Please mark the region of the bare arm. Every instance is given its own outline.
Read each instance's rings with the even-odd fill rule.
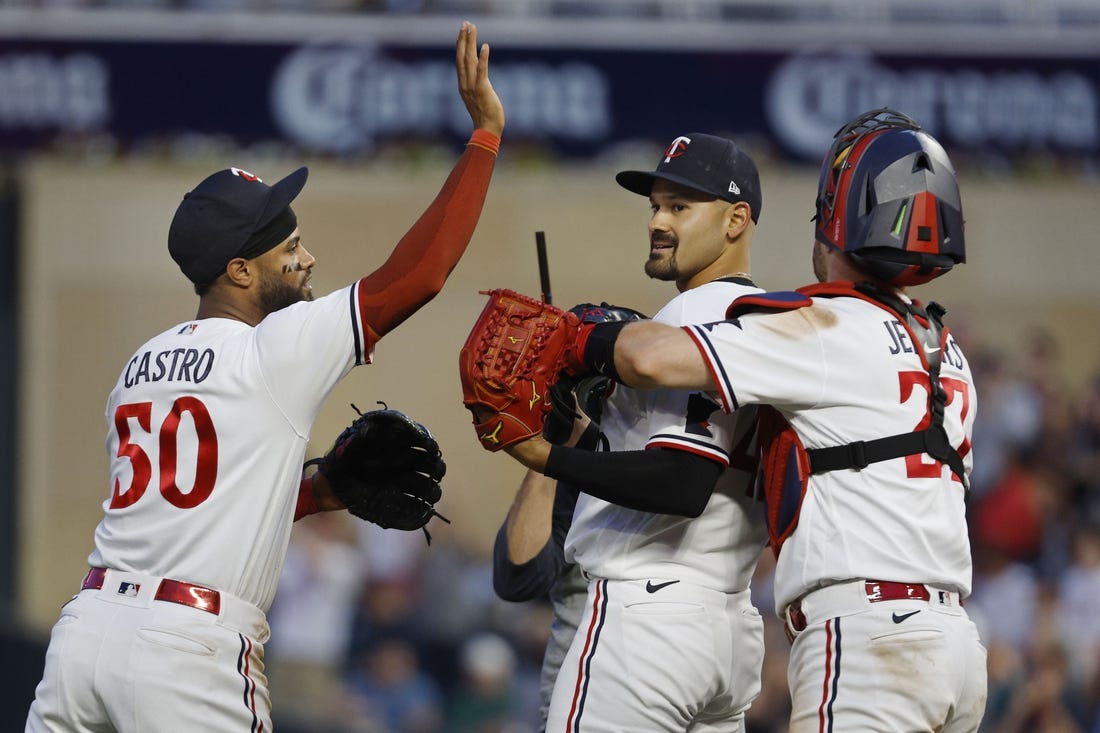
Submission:
[[[517,565],[528,562],[538,554],[550,539],[552,511],[556,492],[557,481],[533,470],[528,470],[513,501],[505,522],[505,535],[507,539],[507,557],[510,562]]]
[[[490,48],[487,43],[478,48],[477,43],[477,29],[471,22],[463,21],[456,44],[456,66],[459,92],[470,115],[475,129],[484,129],[499,137],[503,130],[505,122],[504,109],[491,84],[488,75],[488,69]]]
[[[714,390],[715,386],[711,373],[696,344],[684,329],[651,321],[640,321],[626,325],[620,332],[614,346],[615,367],[624,384],[641,389],[666,388],[696,390]]]
[[[315,472],[309,479],[315,500],[320,511],[333,511],[346,509],[346,506],[335,496],[326,477],[318,472]]]
[[[327,479],[317,471],[309,476],[303,476],[300,482],[294,521],[318,512],[335,511],[347,508],[333,493]]]
[[[507,539],[507,556],[509,561],[515,564],[522,564],[532,559],[550,539],[557,480],[548,478],[532,467],[522,481],[504,524],[504,532]],[[573,431],[563,445],[572,447],[578,444],[591,422],[574,400],[577,417],[573,425]],[[549,443],[540,435],[537,439],[549,448]]]
[[[504,451],[531,471],[541,473],[545,468],[552,445],[539,434],[528,439],[517,442],[505,447]]]
[[[495,593],[504,600],[523,601],[545,595],[560,578],[565,567],[564,545],[577,499],[577,489],[530,469],[522,481],[506,518],[498,531],[493,550],[493,581]],[[585,438],[591,422],[576,403],[574,394],[574,406],[576,414],[571,435],[564,442],[574,447]]]
[[[522,485],[507,519],[498,530],[493,549],[493,587],[499,598],[510,601],[526,601],[545,596],[558,583],[567,567],[564,557],[564,546],[578,495],[577,490],[562,482],[553,481],[535,472],[529,472]]]

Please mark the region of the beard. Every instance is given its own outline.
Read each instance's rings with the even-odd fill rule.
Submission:
[[[676,281],[680,275],[676,258],[676,253],[678,245],[678,239],[674,236],[670,236],[651,237],[651,246],[659,244],[672,246],[672,250],[663,250],[659,253],[651,253],[644,267],[645,274],[651,278],[663,281]],[[661,256],[663,252],[668,252],[667,257]]]
[[[295,303],[305,300],[312,300],[312,291],[304,289],[299,285],[294,285],[281,278],[269,278],[265,277],[260,284],[258,295],[261,306],[265,314],[273,313]]]

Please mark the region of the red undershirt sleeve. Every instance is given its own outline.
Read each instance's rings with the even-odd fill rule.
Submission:
[[[302,518],[321,511],[317,505],[313,490],[313,484],[312,477],[307,477],[300,480],[299,490],[295,512],[294,521],[297,521]]]
[[[385,263],[363,279],[359,297],[365,324],[378,339],[392,330],[432,299],[441,289],[468,245],[480,216],[495,163],[500,141],[498,136],[482,128],[474,132],[436,198],[399,242]]]

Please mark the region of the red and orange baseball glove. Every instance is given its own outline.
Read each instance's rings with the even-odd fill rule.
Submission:
[[[487,450],[496,451],[542,432],[544,418],[551,410],[550,389],[569,362],[570,351],[575,347],[580,319],[574,314],[508,289],[483,291],[489,299],[460,352],[460,372],[464,405],[471,411],[478,440]]]

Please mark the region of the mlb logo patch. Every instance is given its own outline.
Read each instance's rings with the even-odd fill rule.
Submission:
[[[140,589],[140,584],[138,584],[127,582],[120,582],[117,594],[129,597],[136,597]]]

